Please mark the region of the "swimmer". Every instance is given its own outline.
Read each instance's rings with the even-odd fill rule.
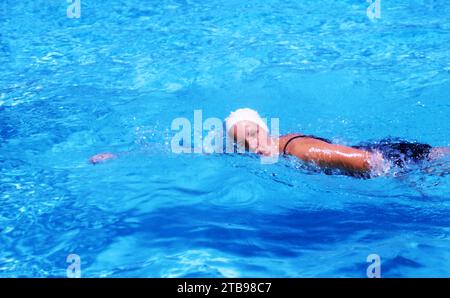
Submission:
[[[374,173],[379,174],[385,173],[394,165],[402,167],[408,162],[417,162],[422,160],[439,158],[450,153],[450,147],[439,147],[433,148],[427,144],[414,143],[402,141],[383,140],[374,144],[369,144],[357,146],[346,146],[333,143],[329,140],[311,135],[306,135],[297,133],[285,135],[278,138],[270,136],[268,128],[257,112],[248,108],[243,108],[232,112],[225,120],[228,136],[237,144],[252,152],[265,156],[272,156],[276,154],[291,155],[307,163],[312,163],[323,169],[330,170],[336,169],[353,176],[367,176]]]
[[[311,163],[325,170],[340,170],[344,173],[353,176],[367,177],[373,174],[378,175],[386,173],[393,166],[404,167],[406,162],[418,162],[422,160],[435,159],[450,154],[450,147],[432,147],[427,144],[416,143],[386,139],[373,144],[367,144],[355,146],[346,146],[332,143],[330,140],[315,136],[296,133],[284,135],[277,138],[270,135],[268,127],[257,112],[248,108],[243,108],[230,113],[225,122],[227,136],[238,145],[243,147],[248,151],[264,156],[285,155],[291,155],[306,163]],[[112,153],[102,153],[91,157],[89,161],[93,164],[101,163],[119,156]]]

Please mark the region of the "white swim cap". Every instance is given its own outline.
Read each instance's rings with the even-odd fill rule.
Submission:
[[[225,120],[227,133],[229,133],[230,129],[234,127],[233,126],[239,122],[243,121],[247,121],[252,122],[256,124],[262,128],[267,132],[269,132],[267,125],[262,119],[259,114],[255,110],[248,108],[240,108],[242,109],[238,109],[235,111],[230,113],[230,114]]]

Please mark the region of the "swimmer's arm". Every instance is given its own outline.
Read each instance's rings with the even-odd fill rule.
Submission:
[[[331,144],[315,139],[310,138],[300,142],[296,143],[290,151],[290,153],[307,162],[312,162],[319,166],[319,167],[326,168],[338,169],[355,172],[366,172],[370,171],[371,167],[370,159],[371,155],[369,152],[341,145]]]
[[[112,159],[114,159],[118,157],[118,155],[113,153],[105,152],[107,153],[100,153],[93,156],[89,159],[89,162],[95,165],[96,164],[102,163]]]
[[[103,163],[110,160],[115,159],[124,155],[126,155],[136,151],[135,149],[130,149],[130,150],[115,152],[117,153],[105,152],[96,154],[90,157],[88,161],[92,164],[94,165],[96,164]],[[145,145],[145,147],[150,148],[161,150],[161,147],[153,146],[158,144],[152,144],[152,146],[150,146],[150,142],[149,144]]]

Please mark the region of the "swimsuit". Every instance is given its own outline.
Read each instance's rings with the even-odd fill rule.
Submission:
[[[392,162],[397,166],[403,168],[405,164],[410,162],[417,163],[426,159],[428,159],[432,148],[433,147],[427,144],[406,141],[400,140],[395,140],[387,138],[375,143],[370,143],[354,146],[352,146],[353,148],[365,150],[372,152],[377,151],[381,152],[384,158]]]

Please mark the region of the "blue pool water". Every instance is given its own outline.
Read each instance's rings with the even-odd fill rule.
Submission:
[[[443,146],[450,145],[450,5],[448,1],[381,1],[381,19],[370,20],[366,14],[367,1],[268,0],[264,1],[227,0],[81,1],[81,19],[68,19],[66,0],[0,1],[0,277],[66,277],[67,255],[80,255],[82,277],[366,277],[367,255],[380,255],[382,277],[450,277],[450,183],[448,165],[432,164],[433,172],[417,167],[370,180],[308,172],[291,159],[267,166],[247,155],[172,154],[170,147],[172,120],[180,116],[193,120],[194,110],[201,109],[204,117],[223,117],[238,107],[252,107],[266,117],[280,117],[280,133],[299,132],[315,134],[346,145],[393,136]],[[94,153],[129,151],[132,152],[108,163],[94,166],[86,162]]]

